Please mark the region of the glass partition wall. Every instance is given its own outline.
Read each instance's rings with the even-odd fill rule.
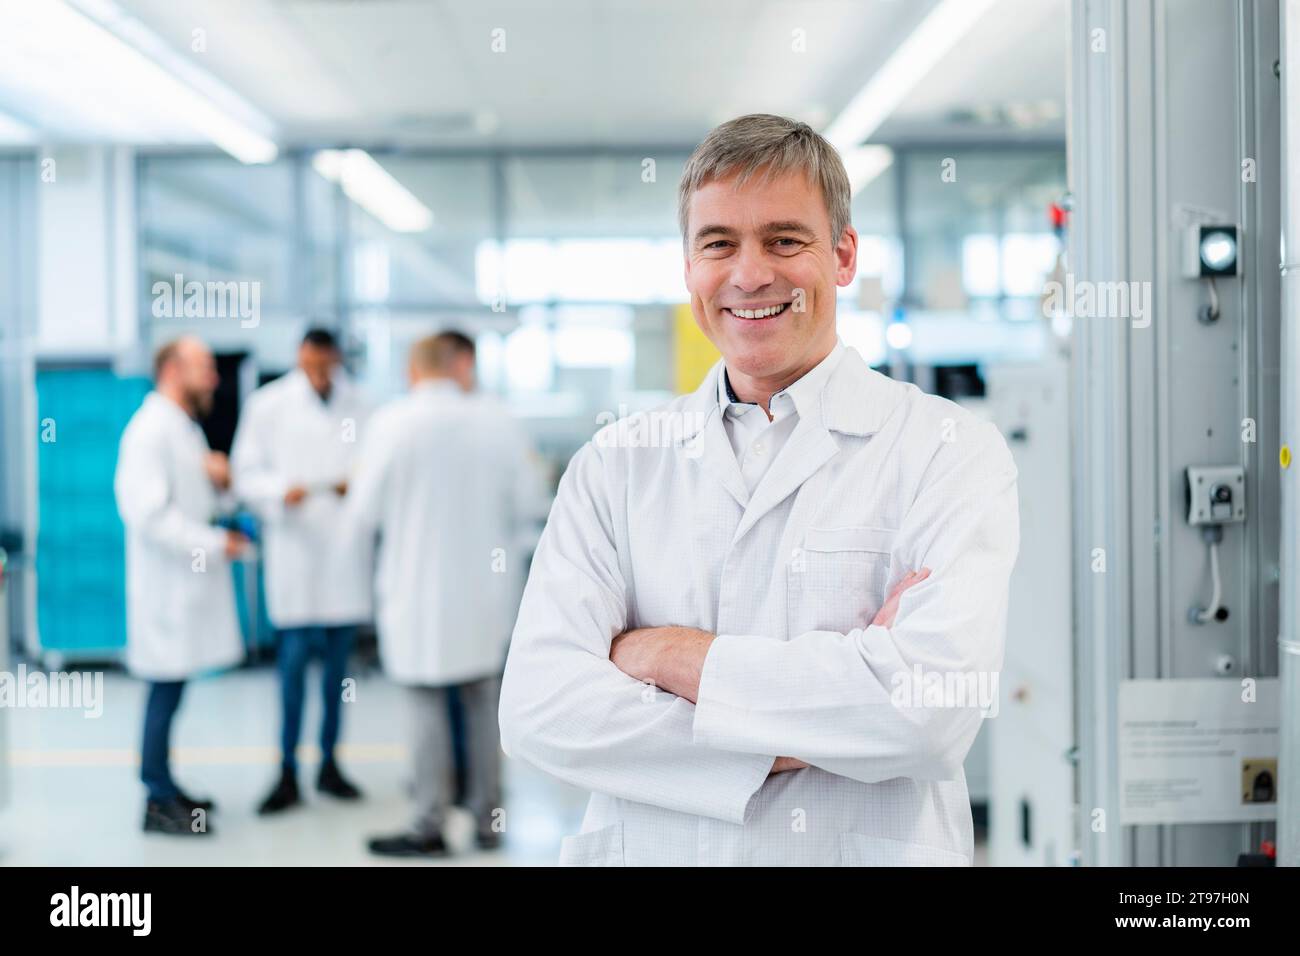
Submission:
[[[268,166],[246,166],[211,154],[141,154],[138,181],[142,339],[154,343],[184,324],[184,316],[161,315],[156,289],[174,286],[176,278],[255,285],[261,300],[258,321],[212,325],[215,346],[253,355],[264,375],[289,367],[298,335],[309,322],[343,331],[357,376],[378,399],[404,388],[404,355],[412,340],[437,328],[462,327],[479,341],[481,384],[512,404],[557,466],[591,434],[600,414],[663,402],[674,389],[674,309],[686,301],[675,195],[686,149],[480,153],[373,152],[373,158],[429,215],[416,227],[382,221],[320,173],[311,152],[288,153]],[[1060,249],[1047,209],[1064,195],[1065,153],[1060,146],[895,148],[893,163],[857,191],[852,218],[861,236],[858,277],[840,292],[840,334],[872,364],[905,371],[914,364],[1035,356],[1043,344],[1039,293]],[[903,340],[885,334],[894,322],[910,326]]]

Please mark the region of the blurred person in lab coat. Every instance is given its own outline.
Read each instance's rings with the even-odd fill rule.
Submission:
[[[250,397],[241,416],[231,456],[234,492],[257,512],[262,522],[267,615],[277,632],[277,663],[282,697],[280,776],[258,810],[262,815],[278,812],[300,804],[296,755],[303,714],[307,663],[314,654],[323,658],[321,752],[317,789],[346,801],[360,798],[360,790],[341,773],[335,751],[341,732],[343,684],[358,625],[370,619],[369,554],[350,546],[343,536],[344,499],[369,407],[342,370],[340,347],[331,331],[311,328],[299,345],[296,370],[259,388]]]
[[[500,673],[522,586],[522,564],[533,531],[544,515],[545,501],[524,432],[497,402],[476,394],[474,341],[459,332],[445,332],[414,343],[409,358],[410,394],[377,411],[370,424],[350,498],[353,526],[359,534],[379,537],[375,582],[380,655],[387,675],[406,687],[411,715],[415,813],[409,830],[369,840],[371,852],[393,856],[438,856],[447,853],[442,831],[452,799],[453,754],[447,690],[457,687],[466,725],[466,806],[474,818],[476,845],[487,850],[500,844],[502,826],[497,709]]]
[[[226,455],[211,451],[196,418],[209,412],[219,379],[212,353],[199,339],[187,337],[164,344],[154,357],[154,388],[130,420],[121,438],[114,483],[118,511],[125,527],[127,606],[127,668],[149,683],[141,751],[141,777],[147,790],[144,830],[175,835],[211,834],[206,817],[214,803],[186,795],[171,777],[169,758],[171,728],[187,678],[241,662],[243,655],[229,561],[243,555],[250,544],[242,534],[215,526],[220,495],[230,484]]]
[[[1001,666],[1010,574],[1018,548],[1016,468],[998,431],[955,405],[873,371],[836,336],[837,289],[853,281],[857,250],[847,173],[833,146],[805,124],[766,114],[726,122],[709,134],[688,162],[678,191],[685,274],[696,323],[722,354],[697,390],[661,408],[652,431],[640,415],[606,426],[569,463],[533,562],[502,682],[500,720],[505,751],[592,793],[580,833],[561,841],[562,865],[970,865],[973,854],[972,818],[962,765],[988,703],[931,695],[934,680],[986,678]]]

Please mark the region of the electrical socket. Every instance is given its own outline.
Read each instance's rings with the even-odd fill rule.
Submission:
[[[1187,520],[1190,525],[1218,525],[1244,522],[1246,518],[1246,502],[1244,468],[1240,466],[1193,466],[1186,469],[1188,511]]]

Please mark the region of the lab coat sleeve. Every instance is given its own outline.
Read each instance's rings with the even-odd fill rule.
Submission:
[[[187,516],[176,504],[175,491],[166,463],[165,436],[138,430],[128,432],[121,443],[114,481],[114,491],[119,514],[125,526],[143,535],[146,539],[179,555],[192,556],[196,550],[215,555],[224,555],[226,530]]]
[[[869,625],[843,633],[814,630],[783,641],[760,635],[719,635],[711,645],[702,672],[695,715],[694,738],[700,744],[744,752],[790,754],[827,771],[869,783],[900,777],[930,780],[957,778],[982,720],[980,691],[997,690],[996,676],[1002,660],[1010,575],[1020,545],[1015,463],[993,425],[971,423],[972,440],[942,446],[928,466],[918,496],[905,514],[894,551],[907,571],[929,566],[932,575],[904,593],[893,628]],[[940,681],[952,692],[935,694]]]
[[[378,532],[382,516],[382,505],[387,493],[392,455],[390,434],[391,428],[388,417],[382,411],[371,416],[359,446],[359,452],[353,461],[348,490],[345,497],[344,534],[357,536],[356,540],[372,537]]]
[[[289,487],[288,478],[276,469],[273,456],[270,411],[267,407],[263,395],[254,394],[241,417],[232,446],[231,461],[232,490],[235,496],[253,509],[265,520],[273,520],[283,512],[283,498]]]
[[[744,823],[752,796],[761,788],[775,757],[715,749],[692,740],[693,705],[683,698],[658,690],[623,673],[609,658],[612,639],[627,628],[626,588],[615,548],[608,481],[598,450],[591,443],[578,452],[564,476],[530,571],[503,678],[500,707],[501,740],[505,751],[576,787],[671,810]]]

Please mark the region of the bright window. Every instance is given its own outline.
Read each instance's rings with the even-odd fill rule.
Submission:
[[[964,237],[962,247],[962,281],[967,294],[973,297],[1036,297],[1041,293],[1046,276],[1052,271],[1060,244],[1053,235],[1045,233],[1010,233],[999,238],[993,234],[974,234]]]
[[[492,304],[499,296],[511,304],[535,302],[617,302],[634,303],[679,302],[686,301],[681,244],[678,239],[583,238],[554,240],[510,239],[503,244],[489,240],[480,242],[476,254],[476,289],[481,302]]]

